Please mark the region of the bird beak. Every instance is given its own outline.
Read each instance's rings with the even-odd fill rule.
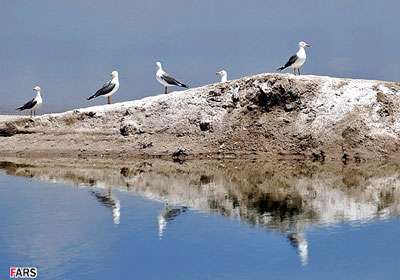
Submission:
[[[214,73],[217,75],[219,75],[219,72]]]
[[[310,44],[306,44],[306,47],[311,47],[311,45]]]

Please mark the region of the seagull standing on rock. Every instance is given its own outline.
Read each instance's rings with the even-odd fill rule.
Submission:
[[[40,91],[41,91],[41,88],[39,86],[35,86],[33,89],[33,90],[36,94],[35,98],[34,98],[22,106],[16,109],[21,111],[26,110],[30,110],[30,116],[36,116],[36,109],[41,106],[42,102],[43,102]]]
[[[111,96],[119,89],[119,85],[118,72],[116,71],[112,71],[111,74],[112,79],[110,80],[106,83],[93,95],[86,99],[89,100],[102,96],[107,97],[108,104],[111,104]]]
[[[216,71],[216,75],[218,75],[220,77],[221,81],[220,81],[221,83],[229,81],[228,80],[227,71],[225,70],[221,70],[217,72]]]
[[[157,81],[163,85],[165,89],[164,94],[167,94],[168,92],[167,88],[171,86],[177,86],[185,88],[188,88],[188,86],[180,82],[174,78],[164,71],[160,62],[156,62],[157,69],[156,76]]]
[[[312,46],[308,44],[303,41],[302,41],[298,43],[299,48],[298,52],[289,58],[285,65],[276,70],[281,71],[287,68],[293,68],[293,71],[296,76],[296,69],[298,73],[299,76],[300,74],[300,69],[305,62],[306,60],[306,54],[305,49],[306,47],[310,47]]]

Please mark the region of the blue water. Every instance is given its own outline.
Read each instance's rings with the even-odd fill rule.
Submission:
[[[190,208],[183,210],[169,221],[160,236],[158,217],[165,207],[164,203],[146,198],[133,191],[112,190],[112,195],[120,201],[119,219],[113,218],[113,207],[108,207],[93,195],[92,191],[105,192],[91,187],[80,187],[58,183],[52,183],[24,177],[16,177],[0,174],[0,249],[0,279],[7,279],[9,266],[37,266],[39,271],[39,279],[364,279],[396,279],[400,272],[400,223],[396,216],[381,220],[374,219],[323,225],[312,225],[303,232],[308,242],[308,258],[302,261],[295,247],[290,244],[286,234],[271,228],[258,226],[213,212],[201,211]]]

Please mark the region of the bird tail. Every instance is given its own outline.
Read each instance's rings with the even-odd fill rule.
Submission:
[[[287,67],[283,66],[281,67],[280,67],[276,69],[277,71],[281,71],[285,69]]]
[[[188,88],[188,86],[182,83],[180,83],[179,86],[181,87]]]
[[[93,95],[87,98],[87,100],[90,100],[96,97],[97,97],[96,94]]]
[[[23,107],[24,106],[16,108],[16,110],[22,111],[23,109],[24,111]]]

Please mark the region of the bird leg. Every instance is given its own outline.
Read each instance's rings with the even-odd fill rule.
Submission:
[[[33,114],[35,118],[36,115],[36,110],[33,110]]]
[[[108,96],[107,98],[108,104],[111,104],[111,96]]]
[[[301,75],[300,70],[300,68],[298,68],[298,75]]]
[[[293,74],[296,75],[296,68],[293,68]]]
[[[33,110],[31,110],[30,112],[30,116],[32,119],[33,115]]]
[[[167,87],[165,87],[164,94],[167,94],[168,92]]]

